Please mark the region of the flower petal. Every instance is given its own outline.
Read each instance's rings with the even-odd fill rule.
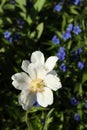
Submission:
[[[36,65],[32,63],[30,63],[28,67],[28,72],[31,78],[32,79],[33,79],[37,78]]]
[[[44,107],[48,107],[47,106],[52,104],[53,102],[53,94],[51,90],[49,88],[45,87],[44,86],[44,91],[42,92],[37,92],[37,100],[39,104],[40,105]]]
[[[30,62],[27,60],[23,60],[21,68],[26,72],[28,72],[28,67]]]
[[[61,83],[58,77],[50,74],[49,74],[45,77],[44,81],[46,86],[51,89],[55,91],[60,88],[62,87]]]
[[[20,95],[18,100],[20,105],[21,105],[24,110],[27,110],[31,108],[32,107],[36,100],[36,94],[35,93],[31,93],[27,90],[23,90]]]
[[[32,53],[31,58],[31,62],[34,63],[39,63],[44,64],[44,57],[43,53],[39,51],[36,51]]]
[[[45,75],[46,77],[47,72],[44,66],[40,64],[37,64],[36,66],[37,78],[44,79]]]
[[[58,59],[58,57],[54,56],[49,57],[46,61],[45,66],[48,70],[49,71],[51,71],[54,67]]]
[[[17,73],[12,76],[11,79],[13,80],[12,85],[17,89],[21,90],[25,89],[29,89],[29,84],[31,81],[31,80],[27,74],[23,72],[19,73]]]
[[[53,74],[51,75],[57,76],[57,74],[55,70],[51,70],[53,71],[48,72],[48,74]]]

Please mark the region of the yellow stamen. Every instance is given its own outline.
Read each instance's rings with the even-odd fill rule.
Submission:
[[[33,92],[42,92],[44,87],[44,82],[40,79],[38,78],[34,80],[33,79],[30,85],[30,91]]]

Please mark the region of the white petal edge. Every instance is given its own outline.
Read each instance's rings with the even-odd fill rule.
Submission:
[[[31,108],[35,102],[36,100],[36,94],[35,93],[31,93],[27,90],[23,90],[20,94],[20,95],[18,99],[20,105],[21,105],[24,110],[27,110]]]
[[[55,76],[57,76],[57,74],[55,70],[53,70],[49,72],[47,73]]]
[[[28,73],[28,67],[30,63],[28,60],[23,60],[21,67],[22,69],[23,70]]]
[[[54,56],[49,57],[46,61],[45,66],[49,72],[50,71],[54,68],[54,67],[58,59],[58,57]]]
[[[25,89],[29,89],[29,84],[31,81],[31,80],[27,74],[23,72],[19,73],[17,73],[13,75],[12,75],[11,79],[13,80],[12,83],[12,84],[16,89],[21,90]]]
[[[31,58],[31,62],[34,63],[39,63],[44,64],[44,59],[45,61],[44,56],[44,54],[40,51],[36,51],[32,53]]]
[[[55,91],[62,87],[60,80],[58,77],[50,74],[49,74],[45,77],[44,81],[46,86],[47,87]]]
[[[44,91],[42,92],[37,92],[37,98],[38,104],[42,106],[43,107],[47,107],[47,106],[52,104],[53,102],[53,94],[51,90],[49,88],[45,87],[44,86]]]

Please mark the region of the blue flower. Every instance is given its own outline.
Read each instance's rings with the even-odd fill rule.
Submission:
[[[80,121],[80,117],[79,113],[75,113],[74,118],[75,121]]]
[[[84,105],[87,110],[87,102],[86,100]]]
[[[14,38],[10,37],[6,39],[10,42],[14,41],[13,40],[13,39]]]
[[[67,28],[67,31],[71,32],[73,28],[73,24],[69,24]]]
[[[60,12],[62,10],[62,6],[59,4],[57,4],[54,8],[54,10]]]
[[[80,1],[81,0],[72,0],[72,2],[76,5],[78,5]]]
[[[64,72],[66,72],[67,68],[65,64],[66,63],[62,63],[59,67],[61,71],[62,70]]]
[[[78,49],[73,51],[74,56],[75,55],[78,55],[82,53],[83,51],[83,49],[82,48],[78,48]]]
[[[11,36],[11,32],[9,32],[8,30],[4,32],[4,38],[6,38],[6,39],[10,37]]]
[[[64,34],[63,32],[62,38],[65,40],[69,40],[67,39],[71,38],[71,33],[70,32],[66,32]]]
[[[78,63],[78,67],[81,71],[84,67],[84,63],[80,61]]]
[[[65,47],[60,47],[60,51],[65,51]]]
[[[35,108],[36,107],[40,106],[39,105],[37,101],[34,103]]]
[[[60,47],[59,51],[57,52],[57,56],[61,62],[62,61],[64,60],[66,55],[65,50],[65,48],[64,47]]]
[[[17,22],[20,28],[23,28],[24,21],[22,19],[18,19]]]
[[[78,52],[79,54],[83,52],[83,49],[82,48],[78,48]]]
[[[71,103],[74,107],[75,106],[80,102],[78,101],[76,101],[78,100],[74,97],[72,98],[71,99]]]
[[[59,44],[60,42],[59,38],[55,35],[54,35],[52,39],[52,42],[56,44]]]
[[[77,35],[82,31],[78,25],[77,25],[73,27],[73,32]]]

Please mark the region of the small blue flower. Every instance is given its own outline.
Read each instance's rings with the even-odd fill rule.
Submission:
[[[70,32],[66,32],[64,34],[63,32],[62,38],[65,40],[69,40],[67,39],[71,38],[71,33]]]
[[[9,32],[8,30],[4,32],[4,38],[6,38],[6,39],[10,37],[11,36],[11,32]]]
[[[83,49],[82,48],[78,48],[78,52],[80,55],[83,51]]]
[[[80,1],[81,0],[72,0],[72,2],[76,5],[78,5]]]
[[[6,39],[10,42],[14,41],[13,40],[13,39],[14,38],[10,37]]]
[[[24,22],[22,19],[18,19],[17,22],[20,28],[23,28]]]
[[[34,103],[35,108],[36,107],[40,106],[39,105],[37,101]]]
[[[54,35],[52,39],[52,42],[55,44],[59,44],[60,42],[59,38],[55,35]]]
[[[77,35],[82,31],[78,25],[77,25],[73,27],[73,32]]]
[[[87,110],[87,102],[86,100],[84,105]]]
[[[59,51],[57,52],[57,56],[61,62],[62,61],[64,60],[66,55],[65,50],[65,48],[64,47],[60,47]]]
[[[78,55],[82,53],[83,51],[83,49],[82,48],[78,48],[78,49],[73,51],[74,56],[75,55]]]
[[[84,67],[84,63],[80,61],[78,63],[78,67],[81,71]]]
[[[59,51],[60,50],[61,51],[65,51],[65,47],[60,47]]]
[[[59,67],[61,71],[62,70],[64,72],[66,72],[67,68],[65,64],[66,63],[62,63]]]
[[[78,101],[76,101],[78,100],[74,97],[72,98],[71,99],[71,103],[74,107],[75,106],[80,102]]]
[[[54,8],[54,10],[60,12],[62,10],[62,6],[59,4],[57,4]]]
[[[71,32],[73,28],[73,24],[69,24],[67,28],[67,31]]]
[[[75,121],[80,121],[80,117],[79,113],[75,113],[74,118]]]

